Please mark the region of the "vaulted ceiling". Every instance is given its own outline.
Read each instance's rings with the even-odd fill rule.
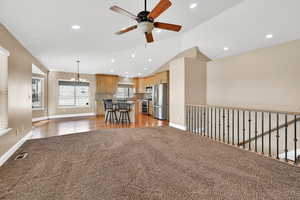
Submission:
[[[184,25],[181,33],[163,31],[153,34],[156,42],[145,46],[145,39],[143,34],[136,30],[120,36],[113,35],[116,31],[135,24],[135,21],[110,11],[109,7],[115,4],[136,14],[143,9],[144,0],[90,0],[86,1],[58,0],[28,0],[24,1],[16,0],[0,0],[0,20],[30,52],[44,64],[48,69],[58,71],[74,71],[76,58],[81,57],[81,72],[88,73],[108,73],[124,75],[127,71],[132,77],[139,74],[146,75],[152,72],[180,52],[191,47],[197,46],[204,54],[213,59],[241,53],[253,49],[271,45],[290,40],[300,38],[300,29],[297,21],[300,17],[298,10],[300,6],[299,0],[290,0],[286,1],[278,0],[228,0],[224,1],[216,0],[172,0],[173,6],[157,19],[160,21]],[[159,0],[148,0],[148,8],[152,9]],[[81,29],[75,31],[70,27],[75,24],[80,25]],[[265,34],[274,34],[274,38],[270,40],[265,39]],[[189,8],[192,3],[197,3],[197,8]],[[228,47],[228,51],[224,51],[224,47]],[[131,54],[136,54],[133,59]]]

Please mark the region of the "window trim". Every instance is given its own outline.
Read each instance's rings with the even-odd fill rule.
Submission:
[[[1,94],[2,97],[2,95],[6,96],[6,108],[7,108],[4,114],[6,115],[2,116],[3,117],[5,118],[5,121],[3,126],[0,126],[0,136],[1,136],[8,133],[8,132],[12,129],[7,127],[8,125],[9,120],[8,113],[8,69],[9,65],[8,61],[10,54],[10,52],[4,48],[0,46],[0,53],[2,57],[3,55],[7,59],[4,67],[6,68],[4,69],[7,73],[6,77],[5,78],[5,87],[1,89],[3,89],[7,91],[7,93],[3,94]],[[2,125],[1,123],[0,125]]]
[[[57,104],[56,102],[57,106],[55,106],[59,109],[70,109],[87,108],[91,108],[91,82],[87,80],[85,81],[80,81],[82,82],[89,83],[89,96],[88,94],[89,101],[89,105],[84,105],[80,106],[74,105],[66,106],[68,105],[59,105],[59,96],[60,98],[59,83],[60,81],[64,81],[73,82],[77,80],[63,79],[58,79],[57,84]]]
[[[42,96],[41,94],[42,98],[42,106],[40,107],[32,107],[32,110],[35,111],[41,110],[45,110],[45,105],[44,101],[45,97],[45,86],[44,81],[45,83],[45,78],[41,77],[39,77],[33,76],[32,79],[36,79],[41,80],[42,87],[41,85],[42,91]]]

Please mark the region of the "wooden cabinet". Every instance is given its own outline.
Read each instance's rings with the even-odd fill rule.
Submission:
[[[161,83],[168,83],[169,81],[169,72],[167,71],[162,72],[160,73],[160,77]]]
[[[145,86],[144,82],[145,82],[143,78],[139,78],[138,85],[138,92],[140,93],[144,93],[145,91]]]
[[[112,94],[116,93],[118,82],[118,76],[108,75],[96,75],[96,89],[97,93],[101,93]]]
[[[135,92],[138,93],[144,93],[145,91],[145,87],[144,82],[145,82],[144,78],[134,78],[133,80]]]
[[[117,86],[119,81],[119,77],[118,76],[108,75],[97,74],[96,77],[96,90],[97,108],[97,114],[102,115],[104,115],[104,110],[103,99],[108,98],[112,98],[114,94],[115,94],[117,90]]]

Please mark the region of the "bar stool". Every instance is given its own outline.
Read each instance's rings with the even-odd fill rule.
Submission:
[[[114,105],[111,99],[105,99],[107,100],[103,100],[104,104],[105,116],[106,114],[105,118],[105,122],[109,121],[110,122],[112,123],[115,122],[119,123],[119,121],[117,117],[117,113],[116,115],[117,110]]]
[[[120,114],[119,118],[119,122],[124,123],[124,122],[128,123],[126,122],[130,123],[130,118],[129,113],[131,109],[130,108],[130,104],[125,102],[126,103],[122,102],[124,103],[118,103],[118,110]]]

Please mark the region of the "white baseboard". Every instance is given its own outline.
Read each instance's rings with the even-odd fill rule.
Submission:
[[[171,122],[169,122],[169,126],[175,128],[185,131],[186,131],[186,127],[181,125],[176,124]]]
[[[94,116],[97,114],[95,113],[80,113],[76,114],[72,114],[58,115],[54,115],[47,117],[50,119],[65,118],[80,117],[90,116]]]
[[[0,127],[0,136],[2,136],[6,134],[12,130],[12,128],[2,129]]]
[[[46,116],[46,117],[33,118],[32,121],[32,122],[36,122],[50,119]]]
[[[31,131],[27,134],[21,139],[12,147],[7,151],[0,157],[0,167],[17,151],[27,140],[31,138],[32,134],[32,131]]]
[[[58,115],[54,115],[45,117],[33,118],[32,121],[33,122],[41,121],[51,119],[65,118],[80,117],[90,116],[94,116],[97,114],[95,113],[80,113],[76,114],[72,114]]]

